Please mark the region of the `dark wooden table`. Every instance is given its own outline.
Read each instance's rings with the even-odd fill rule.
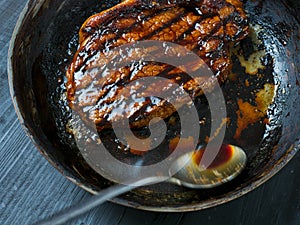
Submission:
[[[9,42],[15,23],[21,10],[25,4],[26,0],[0,0],[0,130],[0,225],[20,225],[31,224],[37,220],[88,197],[90,195],[66,179],[58,172],[40,155],[22,129],[16,115],[10,98],[6,67]],[[268,182],[252,192],[234,201],[217,207],[202,211],[189,213],[157,213],[141,211],[112,204],[106,203],[78,219],[70,222],[70,224],[83,225],[151,225],[169,224],[174,225],[193,225],[197,224],[208,225],[300,225],[300,154],[298,154],[286,167]]]

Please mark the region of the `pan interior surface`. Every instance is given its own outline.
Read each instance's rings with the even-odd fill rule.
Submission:
[[[222,87],[226,102],[228,117],[226,123],[227,128],[224,142],[243,147],[249,159],[246,168],[239,177],[232,181],[219,187],[205,190],[194,190],[165,183],[140,188],[113,200],[117,203],[133,207],[157,211],[188,211],[206,208],[235,198],[251,190],[274,175],[295,153],[298,146],[300,109],[299,86],[299,24],[292,11],[282,0],[275,1],[246,1],[245,8],[249,16],[251,33],[248,38],[232,49],[232,57],[233,67],[228,79]],[[78,32],[81,25],[89,16],[115,5],[120,1],[68,1],[46,0],[41,2],[35,1],[29,1],[26,15],[19,21],[20,25],[15,34],[11,55],[11,87],[17,109],[26,129],[38,147],[42,154],[66,176],[87,190],[95,192],[113,184],[99,175],[86,163],[77,147],[73,134],[71,116],[72,112],[66,99],[66,80],[65,73],[78,47]],[[199,108],[199,117],[204,121],[201,128],[204,133],[209,132],[210,124],[210,113],[205,98],[200,98],[197,104]],[[105,133],[102,138],[108,141],[111,137],[110,133]],[[121,153],[118,157],[131,158],[130,154]],[[116,146],[112,143],[108,143],[113,150]]]

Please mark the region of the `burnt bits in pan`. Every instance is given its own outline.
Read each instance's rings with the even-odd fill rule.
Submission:
[[[255,157],[262,142],[268,123],[268,107],[272,104],[274,93],[274,81],[272,76],[273,66],[272,57],[265,50],[263,41],[259,37],[260,30],[258,26],[252,25],[250,36],[244,40],[238,45],[231,49],[231,58],[233,66],[224,85],[222,86],[227,105],[228,116],[226,124],[227,128],[225,142],[240,145],[245,149],[251,161]],[[71,56],[76,52],[78,39],[76,32],[74,32],[67,46],[69,46],[64,54],[65,56],[59,63],[59,69],[53,73],[60,74],[56,81],[60,83],[59,87],[55,87],[54,93],[50,100],[52,107],[58,107],[53,112],[61,114],[53,116],[56,118],[56,126],[63,132],[58,132],[61,136],[60,140],[73,147],[72,151],[77,152],[76,155],[81,158],[80,154],[76,149],[76,142],[74,142],[73,135],[80,132],[82,137],[89,141],[88,137],[92,135],[88,129],[76,130],[74,128],[80,119],[80,115],[76,118],[71,116],[72,111],[69,106],[66,96],[65,82],[67,82],[64,72],[68,66]],[[155,151],[145,155],[128,148],[118,141],[112,130],[106,128],[105,132],[100,132],[99,136],[105,145],[116,158],[125,162],[133,164],[139,161],[151,162],[166,157],[170,152],[172,142],[178,138],[180,129],[178,116],[176,114],[164,119],[169,126],[169,132],[163,144],[165,151]],[[209,106],[204,95],[195,99],[195,104],[198,110],[201,128],[201,134],[198,143],[206,143],[209,137],[211,124]],[[147,137],[147,127],[133,130],[138,137]],[[266,154],[262,159],[267,159]]]
[[[155,210],[161,210],[160,206],[173,210],[193,210],[206,207],[205,203],[214,204],[216,199],[225,201],[241,194],[263,182],[265,173],[270,178],[269,170],[273,173],[278,171],[279,159],[284,155],[289,160],[288,150],[299,134],[299,126],[295,123],[294,118],[299,118],[299,113],[296,107],[300,104],[298,98],[299,88],[292,85],[299,85],[299,79],[295,74],[300,72],[297,68],[299,61],[299,39],[293,37],[299,26],[293,18],[293,11],[285,7],[282,1],[258,1],[246,1],[245,7],[252,26],[260,25],[260,29],[254,31],[261,44],[253,44],[249,38],[241,43],[237,50],[238,56],[232,56],[234,66],[228,80],[224,83],[223,90],[226,97],[228,112],[226,142],[240,145],[246,150],[249,157],[249,162],[243,174],[235,180],[216,189],[204,191],[200,190],[190,190],[166,184],[159,185],[154,188],[143,188],[114,200],[118,203]],[[36,113],[32,116],[36,124],[30,124],[31,128],[42,142],[48,158],[64,169],[64,173],[87,187],[97,190],[107,187],[110,183],[90,168],[83,158],[76,145],[73,133],[72,124],[77,121],[71,120],[71,110],[66,99],[66,91],[64,83],[66,69],[71,62],[71,57],[77,50],[78,37],[77,32],[84,21],[88,16],[115,5],[119,1],[78,1],[67,1],[60,11],[50,20],[49,13],[47,17],[37,17],[39,21],[26,26],[27,30],[35,39],[31,40],[35,53],[29,52],[30,48],[25,48],[25,54],[19,56],[21,62],[27,62],[26,58],[35,60],[33,68],[28,64],[22,63],[16,67],[22,88],[16,93],[22,112],[27,116],[27,111],[32,111],[32,104],[36,107]],[[238,125],[238,118],[245,114],[245,108],[257,113],[258,105],[256,99],[265,96],[265,90],[273,90],[265,88],[265,84],[270,87],[275,84],[275,100],[266,104],[270,104],[267,113],[263,112],[258,122],[248,124],[244,130],[240,124],[240,132],[236,132]],[[245,67],[238,61],[242,54],[247,62],[255,49],[265,50],[266,55],[259,58],[265,68],[260,68],[260,72],[252,75],[245,73]],[[202,99],[198,105],[203,109],[201,124],[209,130],[209,106]],[[22,100],[26,90],[23,86],[29,87],[35,102],[22,104],[31,100]],[[289,29],[283,33],[276,29],[276,24]],[[51,1],[51,11],[56,12],[52,5],[59,6],[61,2]],[[30,71],[23,76],[28,66]],[[279,138],[281,142],[276,146]],[[201,136],[202,141],[206,138]]]

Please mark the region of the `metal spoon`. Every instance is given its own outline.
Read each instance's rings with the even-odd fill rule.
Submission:
[[[142,186],[149,185],[165,181],[178,185],[196,189],[212,188],[227,182],[235,178],[245,167],[247,159],[245,152],[239,147],[231,145],[223,145],[219,152],[219,153],[215,160],[208,168],[204,169],[199,164],[202,154],[202,148],[198,151],[188,153],[178,158],[171,166],[170,171],[180,168],[180,170],[172,177],[166,180],[166,177],[156,176],[151,177],[135,182],[130,186],[119,184],[100,191],[98,194],[81,203],[77,204],[54,215],[48,219],[35,223],[37,225],[56,225],[63,224],[69,220],[87,212],[108,200]]]
[[[172,164],[170,170],[174,169],[175,171],[180,170],[174,176],[167,180],[167,181],[178,185],[196,189],[201,189],[212,188],[218,186],[231,180],[241,173],[245,166],[247,161],[247,157],[244,151],[240,147],[231,145],[222,145],[217,156],[210,166],[206,168],[202,168],[199,164],[201,158],[203,153],[203,149],[194,152],[188,153],[182,156]]]

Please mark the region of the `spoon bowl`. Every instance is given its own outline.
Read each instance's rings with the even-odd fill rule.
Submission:
[[[204,146],[197,151],[188,153],[180,157],[175,161],[169,171],[179,171],[172,177],[167,181],[183,186],[191,188],[212,188],[218,186],[227,182],[233,179],[240,174],[245,167],[247,162],[247,157],[244,151],[240,147],[232,145],[222,145],[220,149],[218,154],[214,160],[210,165],[206,167],[203,162],[202,158],[204,151]]]

